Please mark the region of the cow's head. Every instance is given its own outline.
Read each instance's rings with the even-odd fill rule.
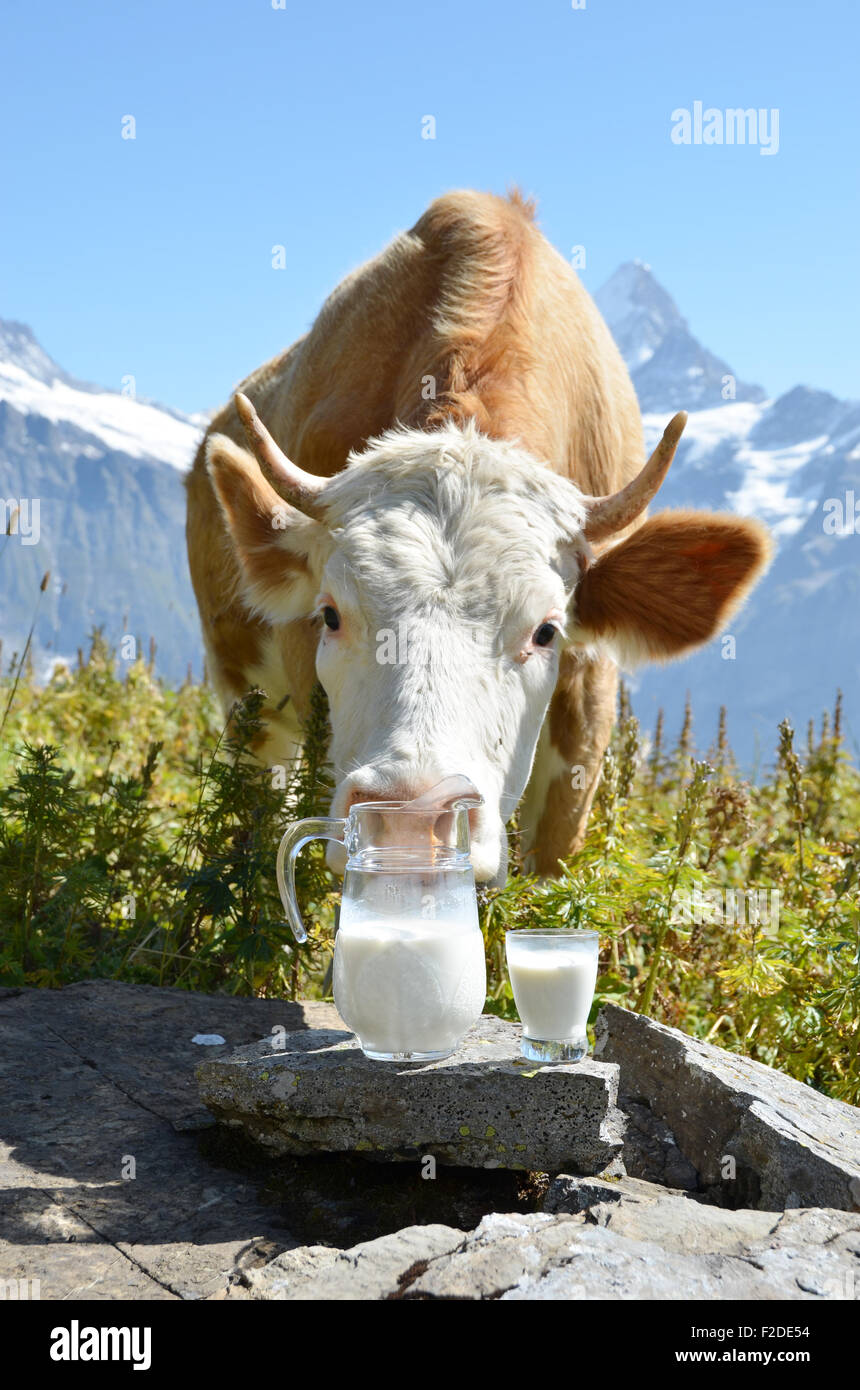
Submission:
[[[664,478],[687,417],[676,415],[640,476],[613,497],[591,498],[518,447],[452,424],[433,432],[393,428],[351,457],[345,470],[328,480],[304,473],[283,456],[245,397],[236,398],[253,454],[218,434],[208,444],[208,466],[235,543],[249,605],[275,623],[317,614],[320,634],[316,669],[329,698],[336,790],[331,813],[343,816],[354,801],[411,798],[449,773],[465,773],[483,793],[484,805],[473,817],[473,862],[479,879],[499,879],[506,867],[506,824],[525,788],[544,715],[556,683],[560,650],[567,644],[610,650],[623,664],[672,658],[711,638],[754,581],[768,556],[767,535],[755,522],[707,513],[669,512],[653,517],[617,544],[613,539],[640,516]]]

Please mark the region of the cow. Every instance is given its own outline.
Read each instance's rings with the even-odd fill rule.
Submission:
[[[286,765],[298,752],[316,675],[329,697],[335,790],[330,813],[341,818],[356,801],[409,799],[450,773],[466,774],[484,797],[473,817],[472,859],[478,881],[505,881],[508,822],[518,805],[525,867],[547,876],[581,846],[615,715],[618,666],[675,658],[710,640],[740,604],[768,561],[768,534],[757,522],[731,515],[681,510],[645,516],[671,462],[686,416],[675,416],[646,464],[639,407],[627,370],[606,326],[573,270],[540,233],[531,202],[462,190],[437,198],[412,228],[335,288],[307,335],[249,376],[208,427],[187,481],[187,548],[211,678],[226,709],[253,685],[267,691],[265,734],[256,751],[263,765]]]

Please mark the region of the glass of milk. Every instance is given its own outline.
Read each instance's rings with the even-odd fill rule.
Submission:
[[[474,877],[469,854],[469,807],[480,803],[480,797],[474,793],[433,800],[429,792],[414,802],[371,802],[353,805],[346,820],[316,819],[297,822],[288,828],[278,852],[278,882],[287,913],[298,941],[306,939],[294,890],[294,860],[301,847],[314,837],[333,839],[345,844],[347,857],[333,966],[334,1001],[338,1011],[368,1057],[384,1061],[431,1061],[450,1056],[482,1013],[486,994],[485,951],[478,919]]]
[[[599,935],[596,931],[558,929],[554,930],[515,930],[506,932],[506,957],[515,1002],[523,1027],[521,1054],[531,1060],[577,1062],[588,1055],[586,1024],[594,995],[598,966]]]

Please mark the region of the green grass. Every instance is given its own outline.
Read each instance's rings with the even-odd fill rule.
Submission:
[[[273,872],[276,844],[288,820],[326,810],[329,788],[325,760],[328,731],[325,696],[316,691],[303,756],[282,787],[256,765],[248,750],[260,723],[261,694],[252,692],[225,727],[211,690],[194,684],[168,689],[141,659],[119,674],[114,655],[96,633],[88,655],[41,687],[20,661],[0,681],[0,984],[50,986],[96,977],[262,996],[324,997],[329,988],[337,883],[327,871],[320,843],[302,852],[297,881],[310,940],[297,948],[284,921]],[[757,786],[737,777],[723,720],[707,760],[693,758],[689,716],[674,748],[665,748],[661,721],[646,745],[624,692],[584,851],[561,866],[559,879],[542,883],[520,872],[515,826],[511,828],[512,872],[504,889],[479,892],[489,971],[488,1009],[515,1018],[503,957],[505,928],[574,925],[601,930],[601,967],[595,1009],[607,998],[771,1064],[837,1098],[860,1103],[860,908],[860,777],[842,749],[839,704],[798,750],[788,725],[774,731],[774,768]],[[780,891],[779,929],[772,935],[763,921],[690,920],[691,895],[732,889]]]

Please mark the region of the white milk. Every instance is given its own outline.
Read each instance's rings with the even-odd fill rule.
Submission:
[[[563,1040],[584,1037],[597,977],[597,952],[581,947],[524,946],[515,944],[509,940],[507,946],[507,961],[515,1001],[526,1037],[541,1040]]]
[[[361,920],[342,924],[336,936],[333,975],[335,1006],[346,1024],[355,1032],[365,1050],[376,1053],[423,1053],[452,1051],[482,1012],[486,993],[486,976],[483,938],[473,916],[471,922],[395,919]]]

